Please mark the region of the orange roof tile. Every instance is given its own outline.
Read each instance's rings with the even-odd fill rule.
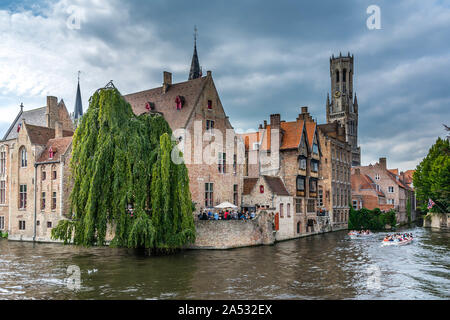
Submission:
[[[65,153],[67,150],[72,141],[73,137],[71,136],[69,137],[57,138],[49,140],[44,150],[41,154],[37,162],[58,161],[60,161],[61,155]],[[52,159],[49,158],[49,153],[50,147],[54,153],[54,154]]]

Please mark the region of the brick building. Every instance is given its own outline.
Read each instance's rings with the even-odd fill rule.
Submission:
[[[181,83],[172,83],[172,74],[168,72],[163,72],[163,83],[161,87],[130,94],[123,96],[130,103],[135,114],[157,112],[163,115],[180,143],[179,145],[184,155],[184,161],[188,169],[192,199],[196,204],[196,209],[200,210],[207,207],[212,207],[226,200],[240,207],[243,184],[243,161],[239,161],[238,156],[243,160],[243,146],[236,135],[222,104],[210,71],[208,71],[206,76],[202,76],[195,45],[189,80]],[[242,153],[238,153],[241,144]]]
[[[376,186],[377,190],[381,191],[385,196],[387,205],[391,205],[397,213],[397,223],[404,223],[408,221],[408,216],[407,207],[408,201],[410,201],[411,207],[411,219],[414,220],[415,218],[414,203],[415,199],[413,190],[405,184],[401,177],[397,174],[398,170],[388,170],[386,158],[380,158],[378,163],[372,165],[356,167],[354,173],[357,174],[358,172],[362,175],[367,175]],[[356,195],[352,200],[357,200]]]
[[[359,210],[365,208],[371,210],[378,208],[383,211],[387,211],[394,208],[394,205],[386,203],[386,195],[381,191],[381,187],[369,176],[365,174],[361,174],[360,168],[353,168],[351,177],[352,195],[352,205],[355,210]]]
[[[352,162],[352,149],[349,143],[346,142],[345,128],[337,122],[327,124],[319,125],[319,134],[320,144],[322,148],[322,156],[319,185],[319,206],[329,213],[332,226],[334,230],[342,229],[346,229],[348,225],[349,209],[349,205],[351,201],[351,194],[350,173]]]
[[[19,114],[13,122],[0,143],[0,154],[1,164],[0,187],[0,227],[9,234],[9,239],[16,240],[29,240],[50,241],[50,230],[60,218],[64,210],[64,202],[68,195],[68,189],[64,187],[66,172],[64,156],[69,152],[73,131],[72,121],[63,100],[58,102],[58,98],[48,96],[46,107],[25,111],[22,104]],[[45,200],[52,204],[50,212],[40,211],[40,205],[44,184],[41,180],[42,176],[38,171],[40,159],[45,157],[45,153],[51,153],[54,158],[48,168],[48,174],[49,186],[45,185]]]
[[[292,224],[293,235],[317,232],[321,227],[318,223],[317,205],[318,193],[319,169],[322,156],[317,125],[308,112],[308,107],[302,107],[301,112],[295,121],[288,122],[282,121],[279,114],[270,115],[270,124],[264,121],[264,125],[260,125],[258,132],[241,134],[246,150],[244,173],[248,178],[256,178],[262,176],[280,177],[289,195],[293,198],[292,219],[288,224]],[[276,211],[279,215],[280,225],[286,225],[283,219],[287,218],[286,214],[281,214],[284,210],[284,203],[280,203]]]
[[[301,224],[298,216],[294,214],[294,205],[293,198],[289,193],[280,177],[268,176],[263,175],[257,178],[244,178],[243,199],[243,206],[247,208],[255,209],[258,214],[261,211],[266,211],[270,213],[274,216],[278,213],[275,229],[277,230],[276,236],[276,240],[280,240],[291,239],[301,234],[300,226]]]

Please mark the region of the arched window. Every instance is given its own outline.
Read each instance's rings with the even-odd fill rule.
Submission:
[[[297,224],[297,233],[299,234],[301,231],[301,224],[299,221]]]
[[[339,80],[340,76],[339,78],[339,72],[340,71],[336,70],[336,82],[339,83],[340,79]]]
[[[27,167],[27,152],[25,147],[21,147],[19,152],[21,161],[21,167]]]
[[[347,70],[345,69],[343,69],[343,77],[342,81],[345,82],[346,82],[347,72]]]

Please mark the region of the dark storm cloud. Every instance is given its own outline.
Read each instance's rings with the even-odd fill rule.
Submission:
[[[242,1],[158,0],[110,1],[106,2],[77,0],[73,2],[85,6],[85,16],[81,28],[76,34],[78,44],[86,44],[79,54],[86,70],[85,80],[90,90],[100,83],[89,83],[91,75],[103,74],[104,79],[114,78],[117,86],[125,93],[148,89],[161,84],[163,70],[172,71],[175,82],[187,80],[193,45],[193,26],[197,25],[199,31],[198,46],[199,57],[204,71],[211,70],[224,106],[235,129],[254,129],[272,113],[281,113],[283,119],[291,120],[295,118],[301,106],[308,105],[313,116],[322,124],[325,120],[325,100],[330,89],[329,68],[329,56],[350,52],[355,55],[355,75],[354,84],[360,108],[359,134],[364,164],[375,161],[381,156],[387,156],[390,165],[406,169],[414,167],[437,137],[446,135],[440,123],[450,123],[450,77],[447,71],[450,67],[450,10],[449,1],[423,1],[415,0],[393,1],[287,1]],[[374,4],[380,6],[382,30],[371,30],[366,27],[367,7]],[[68,42],[74,37],[73,32],[64,30]],[[72,2],[66,0],[47,3]]]

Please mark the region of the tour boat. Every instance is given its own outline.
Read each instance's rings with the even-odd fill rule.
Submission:
[[[412,242],[413,240],[413,238],[408,238],[408,239],[400,241],[398,239],[391,241],[387,240],[383,240],[382,243],[383,246],[388,246],[395,245],[399,246],[408,244]]]
[[[369,237],[373,235],[372,233],[366,234],[362,234],[355,232],[349,232],[348,234],[351,240],[352,239],[359,239]]]

